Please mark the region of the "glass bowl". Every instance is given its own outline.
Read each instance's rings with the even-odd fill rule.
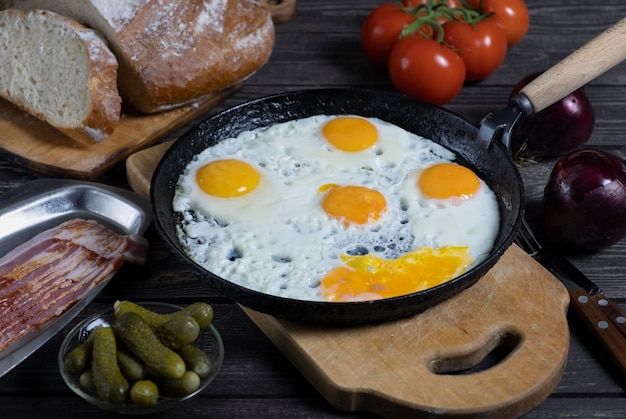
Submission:
[[[58,363],[60,372],[66,384],[77,394],[90,403],[100,408],[122,414],[148,414],[166,410],[194,397],[206,388],[214,379],[222,365],[224,354],[223,342],[219,334],[212,324],[201,330],[199,336],[193,344],[204,351],[212,361],[212,368],[209,376],[201,380],[199,388],[193,392],[182,397],[170,397],[160,396],[156,404],[151,406],[138,406],[129,401],[122,404],[114,404],[100,398],[94,389],[88,389],[81,385],[79,375],[72,375],[65,370],[64,363],[65,356],[74,348],[84,342],[92,331],[97,327],[113,325],[115,321],[114,311],[112,307],[92,315],[73,327],[62,342],[58,356]],[[157,313],[168,313],[180,310],[184,307],[165,303],[153,302],[143,302],[138,304]]]

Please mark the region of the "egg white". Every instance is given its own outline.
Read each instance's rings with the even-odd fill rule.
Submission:
[[[243,222],[260,222],[272,215],[279,203],[281,196],[272,179],[273,175],[259,167],[255,168],[260,174],[259,184],[251,191],[241,196],[229,198],[213,196],[203,191],[196,182],[197,172],[206,164],[214,160],[198,160],[190,164],[178,185],[178,194],[188,197],[188,205],[196,211],[207,217],[212,218],[221,225]],[[232,158],[232,156],[225,156],[222,158]],[[181,210],[175,207],[175,211]]]
[[[318,284],[332,268],[343,265],[339,255],[370,253],[386,258],[396,258],[421,246],[468,245],[476,263],[480,262],[492,247],[500,223],[496,197],[483,182],[479,194],[458,206],[433,205],[415,188],[415,177],[420,170],[434,163],[455,160],[454,153],[435,143],[375,118],[367,118],[378,129],[379,141],[375,146],[364,151],[347,153],[336,150],[326,144],[320,134],[321,126],[336,115],[319,115],[291,121],[254,131],[248,131],[206,149],[195,158],[180,177],[173,203],[174,211],[181,214],[183,220],[178,227],[179,239],[189,256],[202,266],[223,278],[254,290],[283,297],[307,300],[323,300]],[[264,181],[257,187],[258,193],[228,207],[214,209],[214,200],[200,199],[195,191],[195,171],[206,162],[224,157],[242,159],[260,170]],[[343,226],[341,222],[328,216],[320,206],[324,195],[319,187],[327,184],[364,186],[382,192],[387,202],[387,210],[379,222],[371,226]]]
[[[424,195],[416,185],[420,174],[423,168],[409,173],[400,190],[399,195],[406,209],[407,217],[412,220],[411,227],[415,234],[423,237],[425,242],[434,247],[439,247],[448,245],[463,246],[470,245],[470,254],[474,260],[482,261],[491,249],[499,230],[499,211],[498,202],[495,194],[481,178],[479,190],[470,198],[463,200],[457,198],[447,199],[433,199]]]

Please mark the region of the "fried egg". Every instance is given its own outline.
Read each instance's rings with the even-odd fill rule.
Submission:
[[[190,207],[214,218],[216,222],[223,225],[250,220],[261,220],[271,215],[280,200],[280,194],[270,179],[271,175],[261,168],[235,157],[227,157],[207,161],[197,165],[190,169],[188,175],[183,177],[179,183],[180,193],[188,196]]]
[[[349,301],[388,298],[411,293],[438,285],[463,273],[485,259],[492,247],[499,228],[499,212],[497,199],[486,183],[467,167],[457,163],[455,154],[442,146],[382,120],[354,115],[319,115],[242,133],[236,137],[226,139],[196,155],[179,178],[173,204],[174,211],[181,215],[177,234],[185,250],[194,261],[220,277],[256,291],[287,298],[318,301]]]

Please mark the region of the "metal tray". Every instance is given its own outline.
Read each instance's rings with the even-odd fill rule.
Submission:
[[[54,179],[38,179],[27,183],[5,194],[0,197],[0,258],[9,251],[43,231],[54,227],[69,219],[82,218],[95,220],[120,234],[143,234],[153,219],[149,200],[130,191],[101,184],[82,181]],[[63,314],[42,327],[30,333],[0,352],[0,378],[25,359],[65,326],[101,291],[108,281],[105,281],[92,290],[80,301]]]

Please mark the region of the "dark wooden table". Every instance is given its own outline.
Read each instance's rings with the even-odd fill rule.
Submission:
[[[150,300],[184,304],[203,298],[215,307],[215,325],[222,335],[226,349],[224,365],[215,382],[195,400],[161,416],[168,417],[225,417],[301,418],[360,417],[368,415],[338,411],[316,391],[239,308],[182,267],[167,250],[151,226],[146,235],[151,245],[148,263],[144,267],[126,266],[70,326],[86,315],[110,305],[117,299]],[[330,1],[298,0],[295,18],[277,27],[275,49],[269,62],[236,93],[212,112],[269,94],[298,89],[337,86],[353,86],[392,89],[386,74],[374,68],[366,61],[359,47],[359,29],[368,12],[380,2],[369,0],[342,0]],[[526,0],[531,14],[531,27],[526,37],[509,51],[505,63],[489,79],[465,87],[459,96],[445,107],[473,121],[478,121],[486,113],[504,106],[509,92],[517,80],[527,73],[547,68],[626,15],[626,2],[618,0]],[[619,376],[601,349],[580,326],[576,318],[570,318],[571,344],[568,364],[560,383],[548,399],[525,416],[529,418],[587,417],[626,418],[625,378]],[[0,415],[4,418],[33,417],[103,417],[108,415],[80,399],[65,386],[57,370],[56,356],[63,335],[62,331],[28,359],[0,379]],[[587,91],[596,111],[597,123],[590,143],[626,158],[626,64],[621,64],[591,83]],[[605,250],[571,257],[573,262],[622,306],[626,306],[626,239]],[[553,159],[520,166],[527,190],[529,216],[537,215],[541,204],[543,186],[554,163]],[[0,159],[0,194],[40,175]],[[99,179],[103,183],[127,187],[124,164]]]

